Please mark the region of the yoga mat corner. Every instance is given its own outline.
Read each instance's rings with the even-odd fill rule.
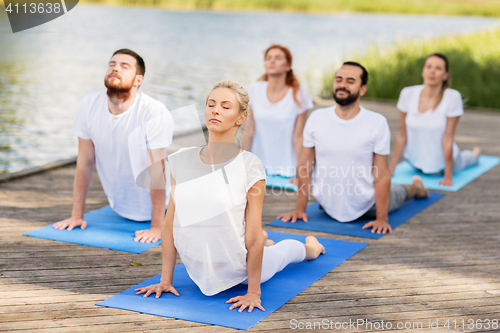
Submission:
[[[292,177],[285,177],[277,175],[267,175],[266,178],[266,187],[270,188],[277,189],[292,191],[296,192],[297,190],[297,185],[293,185],[289,183],[289,181]]]
[[[111,207],[107,206],[87,213],[83,216],[88,225],[84,230],[78,227],[70,231],[64,230],[59,230],[52,227],[53,224],[22,234],[25,236],[33,237],[76,244],[94,247],[114,250],[131,253],[141,253],[154,247],[161,244],[161,240],[154,243],[143,243],[134,241],[136,230],[150,229],[150,222],[137,222],[125,219],[113,211]]]
[[[456,192],[486,172],[500,163],[500,157],[480,155],[478,165],[467,168],[453,175],[453,186],[442,186],[437,182],[444,177],[441,175],[432,175],[424,174],[416,169],[405,161],[401,162],[397,165],[393,176],[391,180],[393,184],[412,184],[412,177],[416,175],[421,177],[425,187],[432,190],[436,190],[452,192]]]

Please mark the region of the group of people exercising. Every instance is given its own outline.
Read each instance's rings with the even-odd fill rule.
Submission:
[[[314,236],[307,236],[305,243],[289,239],[276,243],[268,238],[261,221],[267,175],[285,176],[298,190],[295,210],[279,216],[283,221],[308,221],[306,210],[309,194],[313,195],[325,212],[335,220],[348,223],[362,216],[373,219],[363,227],[378,233],[392,232],[387,214],[397,209],[407,200],[426,197],[430,194],[419,177],[414,177],[412,185],[391,185],[391,177],[402,154],[409,164],[427,174],[442,174],[441,185],[453,185],[453,174],[478,162],[480,150],[460,151],[454,140],[455,129],[463,110],[461,94],[449,87],[450,70],[447,58],[438,53],[427,56],[422,72],[423,84],[404,88],[397,104],[400,114],[400,125],[390,164],[390,130],[385,116],[360,106],[360,99],[367,92],[368,72],[360,63],[346,61],[336,72],[332,90],[335,106],[310,111],[314,103],[292,72],[292,56],[287,47],[274,44],[267,49],[264,56],[265,74],[246,89],[237,83],[227,80],[216,83],[206,98],[204,114],[208,135],[208,145],[183,148],[166,157],[166,148],[172,143],[173,123],[166,106],[138,90],[146,74],[144,61],[134,50],[118,49],[110,59],[104,80],[105,90],[85,96],[78,107],[72,131],[78,138],[78,158],[73,190],[73,208],[71,217],[53,225],[58,229],[86,228],[87,223],[83,217],[86,197],[94,165],[112,209],[122,217],[136,221],[151,221],[151,228],[137,231],[134,240],[147,243],[162,240],[163,267],[160,283],[136,290],[138,294],[161,296],[165,291],[180,296],[172,284],[177,252],[191,277],[205,295],[213,295],[241,283],[248,284],[247,294],[230,299],[230,309],[264,309],[260,300],[260,285],[291,263],[314,259],[326,251]],[[165,186],[147,188],[137,186],[130,157],[150,166],[155,159]],[[147,122],[156,124],[157,130],[146,133],[148,154],[130,156],[130,133]],[[239,135],[242,145],[234,143]]]

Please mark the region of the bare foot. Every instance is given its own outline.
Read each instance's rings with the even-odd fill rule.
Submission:
[[[429,197],[429,190],[425,188],[425,187],[422,181],[421,177],[417,176],[413,176],[412,178],[413,186],[415,186],[416,190],[415,194],[415,198],[420,199]]]
[[[313,260],[317,258],[320,254],[324,254],[325,253],[325,249],[323,245],[318,241],[316,237],[312,236],[307,236],[306,239],[306,245],[305,243],[306,251],[306,256],[305,260]]]
[[[473,150],[472,150],[475,155],[480,156],[481,152],[481,148],[479,147],[474,147]]]
[[[261,230],[263,231],[264,239],[265,237],[265,242],[264,246],[269,246],[277,244],[272,240],[269,240],[268,237],[268,235],[266,231],[265,230]]]

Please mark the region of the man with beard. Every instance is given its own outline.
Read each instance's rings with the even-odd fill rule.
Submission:
[[[372,228],[372,232],[383,233],[393,233],[388,221],[388,213],[399,208],[405,201],[415,197],[420,198],[427,197],[429,193],[419,177],[414,177],[412,185],[391,185],[391,174],[388,167],[388,157],[390,150],[390,130],[386,119],[380,114],[370,111],[359,105],[361,98],[367,91],[368,71],[357,62],[345,62],[335,75],[333,90],[333,97],[337,105],[317,110],[311,114],[305,126],[303,138],[303,148],[297,169],[298,187],[297,203],[295,211],[279,216],[285,222],[301,219],[307,222],[306,210],[310,187],[321,208],[333,218],[341,222],[350,222],[364,215],[375,219],[365,224],[362,229]],[[311,186],[311,175],[314,165],[314,184]]]
[[[71,217],[54,224],[54,228],[71,230],[76,227],[86,228],[87,223],[83,218],[86,196],[95,163],[105,193],[112,209],[122,217],[137,221],[151,221],[151,228],[137,231],[134,240],[147,243],[158,241],[161,237],[161,227],[168,195],[165,190],[168,186],[153,187],[149,190],[136,185],[129,152],[129,137],[132,131],[139,127],[143,128],[149,123],[155,123],[156,130],[145,133],[148,151],[132,158],[144,159],[142,165],[150,165],[156,160],[161,160],[166,157],[166,147],[171,144],[173,132],[172,118],[164,105],[138,90],[143,81],[145,70],[144,60],[136,53],[128,48],[115,51],[109,62],[104,81],[107,91],[105,90],[85,96],[78,107],[72,130],[78,137],[79,145],[76,171],[73,190],[73,208]],[[160,163],[160,179],[166,179]]]

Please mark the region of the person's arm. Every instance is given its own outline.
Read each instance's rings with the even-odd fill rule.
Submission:
[[[376,207],[376,219],[365,224],[362,229],[372,228],[372,233],[376,232],[385,234],[387,232],[392,233],[392,229],[388,221],[388,210],[390,198],[391,176],[388,166],[388,156],[376,154],[374,152],[373,161],[373,171]]]
[[[298,185],[296,207],[294,211],[276,217],[284,222],[290,221],[294,224],[298,219],[302,219],[306,223],[308,220],[306,212],[306,209],[309,196],[312,176],[312,172],[315,161],[315,147],[303,147],[301,153],[297,170]]]
[[[407,139],[406,123],[405,122],[407,113],[400,111],[400,120],[398,134],[396,138],[396,141],[392,156],[391,162],[389,167],[391,174],[393,174],[405,147],[406,147]]]
[[[296,117],[296,120],[293,135],[293,143],[298,165],[301,154],[303,141],[303,132],[305,124],[307,120],[308,111],[305,111]]]
[[[165,206],[166,194],[164,189],[151,189],[150,194],[152,205],[152,217],[150,229],[139,230],[135,232],[135,236],[134,241],[138,241],[142,243],[154,243],[161,239],[161,222],[165,214]]]
[[[225,303],[233,303],[229,309],[239,308],[239,313],[248,307],[248,312],[252,312],[255,307],[265,311],[261,304],[260,298],[261,294],[260,282],[261,276],[263,251],[265,239],[262,230],[262,209],[265,191],[265,180],[259,180],[251,187],[247,193],[247,204],[245,212],[245,243],[247,250],[247,261],[248,289],[246,295],[234,297]]]
[[[95,162],[95,156],[94,145],[92,141],[78,138],[78,151],[77,164],[73,188],[73,205],[72,214],[70,218],[58,222],[53,225],[54,228],[61,230],[65,229],[70,230],[79,226],[83,229],[86,229],[87,223],[83,218],[84,214],[85,202],[90,183]]]
[[[460,117],[448,117],[446,127],[445,133],[442,140],[442,144],[445,163],[444,178],[438,181],[438,183],[444,186],[453,186],[453,152],[454,134]]]
[[[252,144],[253,138],[255,131],[255,126],[253,114],[251,106],[249,106],[248,109],[247,115],[247,119],[244,126],[243,133],[243,138],[242,149],[247,151],[251,151]]]
[[[150,229],[140,230],[136,231],[134,241],[139,241],[143,243],[157,242],[161,237],[161,224],[164,218],[165,212],[165,202],[166,198],[165,187],[166,183],[165,174],[165,164],[166,148],[148,150],[148,165],[150,165],[149,170],[151,180],[150,187],[150,194],[152,205],[152,217]]]
[[[172,286],[173,278],[173,274],[175,266],[177,251],[174,244],[173,231],[173,224],[175,212],[175,204],[173,199],[175,188],[175,182],[172,176],[171,179],[171,194],[166,215],[161,227],[162,249],[162,273],[160,283],[155,285],[151,285],[147,287],[134,289],[139,294],[145,293],[144,297],[147,297],[155,292],[157,298],[159,298],[163,292],[170,292],[179,297],[179,294],[176,289]]]

